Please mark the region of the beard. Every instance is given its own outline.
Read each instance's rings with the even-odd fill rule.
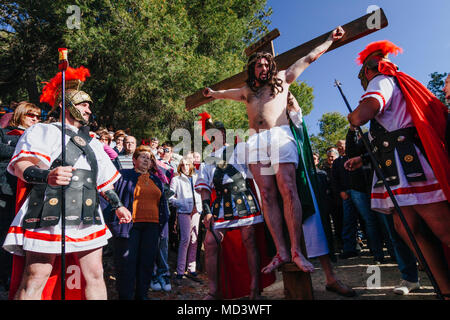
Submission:
[[[260,85],[261,86],[263,86],[269,82],[269,78],[267,74],[262,76],[264,77],[262,79],[261,75],[261,73],[256,79]]]

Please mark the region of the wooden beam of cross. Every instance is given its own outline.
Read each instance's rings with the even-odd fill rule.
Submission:
[[[345,32],[343,38],[333,43],[326,52],[331,51],[339,47],[384,28],[389,24],[383,10],[381,8],[374,13],[370,13],[365,15],[342,26]],[[279,55],[274,58],[277,65],[278,70],[285,70],[303,56],[306,56],[313,49],[322,43],[325,42],[331,32],[330,31]],[[221,81],[209,87],[214,90],[223,90],[242,87],[247,79],[247,72],[246,70]],[[257,51],[264,51],[273,53],[273,49],[272,40],[280,35],[276,28],[260,40],[246,49],[245,52],[248,56]],[[193,94],[185,98],[185,106],[188,111],[215,99],[211,97],[204,97],[202,92],[204,87]],[[373,18],[376,14],[380,22],[374,27]]]

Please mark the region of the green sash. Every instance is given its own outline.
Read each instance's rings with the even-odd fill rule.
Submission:
[[[290,119],[290,127],[297,145],[297,149],[299,156],[299,162],[296,171],[296,176],[297,190],[302,208],[302,223],[308,218],[316,213],[311,191],[308,182],[306,174],[308,174],[309,179],[314,190],[314,193],[320,210],[322,210],[321,206],[320,193],[318,187],[318,180],[315,168],[309,138],[304,121],[301,128],[297,128]],[[270,232],[265,223],[265,233],[267,241],[267,254],[270,256],[274,256],[277,251]],[[283,232],[288,249],[290,249],[290,241],[285,220],[283,223]],[[282,208],[283,202],[280,194],[278,194],[278,201]],[[283,213],[283,208],[280,209]]]
[[[306,174],[307,174],[314,192],[320,210],[321,202],[319,198],[320,197],[319,184],[316,169],[314,164],[313,155],[308,134],[304,121],[301,128],[297,128],[290,120],[290,127],[296,142],[299,157],[299,161],[296,173],[296,180],[299,197],[302,207],[302,223],[309,217],[316,213],[311,191],[308,182]]]

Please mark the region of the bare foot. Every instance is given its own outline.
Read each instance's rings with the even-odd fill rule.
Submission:
[[[292,262],[296,264],[301,271],[310,273],[314,272],[314,267],[302,254],[295,251],[292,256]]]
[[[356,295],[356,292],[351,288],[350,288],[344,284],[339,280],[337,280],[332,283],[327,283],[326,288],[326,290],[331,291],[343,296],[348,297],[352,297]]]
[[[274,257],[270,263],[261,270],[262,273],[267,274],[278,268],[280,266],[289,261],[289,259],[287,258],[283,259],[278,252]]]

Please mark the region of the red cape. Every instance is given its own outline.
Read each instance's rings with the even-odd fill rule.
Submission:
[[[222,263],[221,268],[220,285],[221,293],[224,299],[234,299],[244,297],[250,295],[250,274],[247,261],[247,253],[242,241],[241,233],[239,229],[235,229],[227,232],[222,243],[221,258]],[[266,245],[263,222],[256,225],[256,241],[260,256],[260,269],[271,262],[271,258],[267,256]],[[259,285],[260,291],[275,282],[276,278],[274,272],[267,274],[261,274]]]
[[[85,298],[84,293],[85,283],[77,257],[72,254],[66,254],[66,279],[65,300],[84,300]],[[44,288],[41,298],[43,300],[61,300],[61,279],[60,275],[61,267],[61,261],[60,256],[57,256],[54,263],[52,272]],[[13,299],[19,287],[21,281],[24,268],[24,264],[25,260],[23,256],[13,255],[13,261],[11,279],[9,294],[9,300]],[[30,190],[30,186],[18,178],[16,198],[16,206],[15,210],[17,215],[17,213],[25,200]]]
[[[450,160],[445,141],[445,133],[448,114],[447,107],[437,98],[423,85],[415,79],[405,73],[397,71],[397,67],[393,63],[386,61],[379,61],[379,72],[386,75],[393,76],[397,79],[400,88],[406,101],[407,109],[411,115],[414,125],[417,130],[434,173],[446,197],[448,202],[450,202]]]
[[[240,229],[236,229],[227,232],[221,245],[220,256],[219,261],[221,261],[220,272],[220,291],[224,299],[236,299],[250,295],[250,282],[251,278],[248,266],[247,257],[247,252],[242,240]],[[256,243],[260,257],[260,269],[271,262],[271,258],[267,253],[267,244],[265,236],[263,223],[256,224]],[[260,291],[275,282],[275,272],[268,274],[261,274],[259,285]],[[211,195],[211,203],[216,198],[214,189]],[[252,191],[256,194],[253,186]]]

